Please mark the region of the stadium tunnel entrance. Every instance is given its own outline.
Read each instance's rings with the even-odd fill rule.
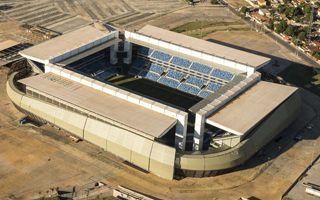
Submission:
[[[224,151],[233,147],[240,143],[240,136],[236,135],[224,130],[211,125],[206,123],[205,126],[204,136],[203,143],[203,149],[204,151],[217,152]]]

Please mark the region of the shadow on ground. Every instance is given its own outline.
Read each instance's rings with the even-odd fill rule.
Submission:
[[[275,68],[280,63],[291,63],[287,68],[278,74],[278,76],[282,77],[283,80],[288,83],[295,86],[301,87],[319,96],[320,96],[320,86],[312,84],[312,82],[317,81],[314,77],[318,74],[317,73],[314,69],[313,66],[310,66],[295,62],[279,57],[261,52],[232,44],[213,39],[208,39],[209,42],[213,42],[219,44],[233,48],[251,53],[270,58],[272,59],[271,63]],[[263,79],[268,77],[262,77]]]

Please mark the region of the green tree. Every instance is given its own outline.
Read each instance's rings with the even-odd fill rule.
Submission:
[[[320,58],[320,51],[316,51],[318,52],[313,52],[313,54],[312,54],[315,58],[319,60]]]
[[[240,13],[244,14],[249,11],[249,8],[245,6],[244,6],[240,9]]]
[[[274,21],[275,20],[271,19],[268,24],[267,27],[272,30],[274,30]]]
[[[306,32],[303,31],[299,33],[297,37],[298,40],[301,41],[305,41],[306,37]]]
[[[217,0],[211,0],[211,4],[219,4],[219,1]]]
[[[303,11],[301,7],[299,6],[295,8],[294,7],[293,15],[294,17],[298,16],[303,15]]]
[[[286,21],[282,20],[283,21],[279,21],[281,22],[275,26],[275,31],[278,33],[282,33],[287,29],[287,25],[288,26]]]
[[[292,25],[288,25],[285,31],[284,30],[284,34],[288,35],[289,36],[293,36],[294,34],[294,27]]]
[[[280,4],[277,9],[278,9],[278,12],[282,14],[283,13],[286,11],[287,6],[285,5]]]
[[[287,18],[292,18],[294,14],[294,8],[292,7],[287,7],[284,13],[285,14]]]
[[[303,7],[303,11],[304,15],[308,14],[309,13],[310,14],[311,13],[311,9],[312,9],[310,5],[308,4],[307,4]]]

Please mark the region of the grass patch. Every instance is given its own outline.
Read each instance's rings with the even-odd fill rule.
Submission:
[[[320,96],[320,74],[316,74],[316,73],[313,69],[313,68],[303,65],[295,63],[289,66],[283,71],[278,75],[283,78],[285,81],[295,85],[303,88],[319,96]]]
[[[199,30],[185,33],[186,35],[191,36],[196,38],[200,38],[200,39],[212,33],[219,31],[248,31],[252,30],[248,27],[238,27],[226,26],[228,27],[223,27],[223,29],[220,28],[222,27],[218,27],[210,29]]]
[[[240,20],[236,21],[229,22],[219,21],[197,21],[189,22],[180,26],[176,27],[172,29],[171,30],[175,32],[180,33],[195,30],[202,29],[214,26],[223,26],[238,25],[245,24],[241,21]]]

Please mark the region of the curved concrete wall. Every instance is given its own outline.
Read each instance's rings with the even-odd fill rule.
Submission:
[[[13,82],[13,76],[17,74],[12,74],[7,83],[7,93],[11,100],[18,106],[25,110],[82,138],[136,165],[161,177],[168,179],[172,179],[174,174],[174,168],[185,170],[200,171],[212,171],[225,169],[237,166],[243,163],[256,153],[262,147],[269,142],[278,134],[294,121],[300,110],[300,97],[298,93],[295,93],[266,118],[264,122],[254,129],[251,134],[236,146],[223,152],[215,153],[197,152],[188,154],[187,152],[177,154],[174,148],[164,145],[135,134],[116,126],[64,109],[49,103],[43,102],[37,99],[30,98],[16,88]]]
[[[24,93],[18,90],[14,84],[13,77],[18,73],[14,73],[9,78],[7,85],[7,92],[9,97],[15,105],[24,110],[31,113],[47,122],[55,125],[108,151],[126,160],[143,169],[151,172],[166,179],[173,179],[174,171],[175,148],[160,144],[154,141],[135,134],[129,131],[113,125],[89,117],[84,115],[61,108],[55,105],[28,96]]]
[[[264,122],[254,129],[251,134],[236,146],[235,147],[225,151],[217,153],[211,153],[200,152],[193,154],[177,154],[176,165],[179,169],[186,170],[201,171],[220,170],[234,167],[238,165],[242,164],[256,153],[260,149],[269,142],[295,120],[300,110],[300,106],[301,102],[300,98],[299,93],[295,93],[266,118]]]

